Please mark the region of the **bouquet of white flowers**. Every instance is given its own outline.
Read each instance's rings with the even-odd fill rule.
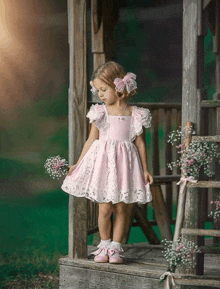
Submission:
[[[58,179],[67,174],[68,170],[69,170],[69,166],[66,160],[61,158],[59,155],[58,156],[50,157],[47,159],[44,165],[45,168],[47,173],[54,179]]]
[[[175,273],[177,267],[184,267],[185,269],[193,267],[195,267],[195,263],[196,253],[200,253],[200,249],[199,251],[197,244],[196,246],[193,241],[181,240],[181,238],[180,238],[176,241],[175,241],[162,240],[164,247],[163,253],[168,265],[168,271]]]
[[[218,146],[212,143],[207,142],[191,141],[189,145],[185,146],[184,144],[180,144],[182,138],[184,138],[186,134],[186,127],[182,130],[176,130],[171,132],[168,136],[168,142],[175,146],[178,150],[178,154],[180,154],[180,158],[176,161],[168,164],[168,166],[172,171],[176,167],[181,168],[182,174],[183,172],[184,177],[193,177],[194,179],[198,179],[202,167],[204,170],[204,174],[210,177],[213,175],[210,165],[214,158],[220,158],[220,154],[218,151]],[[196,134],[193,131],[192,134]]]

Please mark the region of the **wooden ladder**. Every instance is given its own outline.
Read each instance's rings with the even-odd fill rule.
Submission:
[[[181,231],[181,235],[190,235],[205,236],[220,237],[220,229],[209,230],[205,229],[193,228],[182,228]],[[206,181],[197,181],[196,183],[188,182],[187,187],[188,188],[219,188],[220,190],[220,181],[217,181],[210,180]],[[216,142],[220,143],[220,135],[216,135],[214,136],[193,136],[192,139],[193,141],[197,141],[204,142],[202,141],[211,142]],[[216,251],[220,252],[220,249]]]
[[[174,236],[174,241],[178,240],[180,236],[184,237],[195,236],[208,236],[220,238],[220,228],[213,229],[191,228],[182,226],[184,217],[186,213],[185,207],[186,191],[190,194],[195,193],[195,190],[191,190],[191,188],[204,189],[209,189],[207,188],[216,189],[220,189],[220,181],[213,180],[209,180],[205,181],[201,180],[196,182],[188,182],[186,186],[181,192],[180,188],[180,193],[178,201],[177,215]],[[209,142],[220,143],[220,135],[208,136],[191,136],[187,135],[185,141],[185,145],[189,145],[190,141]],[[215,253],[220,254],[220,249],[219,244],[216,246],[209,247],[205,246],[200,247],[202,253]],[[217,104],[214,100],[209,102],[209,106],[220,106],[220,100]],[[203,274],[203,266],[200,266],[199,274]],[[199,193],[203,193],[205,191],[197,190]],[[188,121],[187,126],[192,125]],[[202,264],[204,262],[204,258],[203,260]],[[202,104],[203,105],[204,101]]]
[[[210,236],[215,237],[220,237],[220,230],[208,230],[200,229],[182,228],[183,221],[185,208],[185,201],[186,187],[182,187],[185,185],[181,183],[180,195],[178,201],[177,213],[175,229],[174,236],[173,240],[176,241],[178,240],[181,234],[184,235]],[[185,146],[188,146],[192,139],[194,141],[205,142],[213,142],[220,143],[220,135],[210,136],[191,136],[191,132],[190,128],[192,125],[192,123],[187,121],[186,128]],[[220,190],[220,181],[217,181],[210,180],[206,181],[197,181],[196,183],[190,182],[187,183],[187,188],[219,188]],[[216,101],[209,101],[209,105],[213,105],[214,102],[216,106]],[[220,106],[220,101],[218,101],[218,105]],[[190,130],[189,134],[186,132]]]

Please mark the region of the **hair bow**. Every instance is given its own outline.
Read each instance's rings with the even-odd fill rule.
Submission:
[[[115,83],[116,89],[120,92],[122,92],[126,86],[126,88],[128,93],[129,93],[137,88],[137,84],[135,80],[136,79],[136,75],[132,73],[127,73],[125,77],[123,79],[119,78],[116,78],[114,81],[114,85]]]
[[[96,89],[93,85],[92,81],[90,81],[90,83],[91,87],[92,87],[90,91],[94,94],[96,94]]]

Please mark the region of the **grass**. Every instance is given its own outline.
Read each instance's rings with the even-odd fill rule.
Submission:
[[[0,232],[1,236],[0,247],[0,288],[14,288],[18,289],[23,288],[54,288],[58,281],[59,268],[58,267],[58,259],[62,256],[67,255],[68,245],[68,195],[60,190],[52,191],[44,191],[30,195],[20,195],[15,189],[14,193],[4,194],[0,201]],[[132,228],[131,236],[136,236],[130,238],[130,243],[137,242],[144,242],[146,239],[140,228]],[[88,236],[88,244],[92,243],[92,236]]]
[[[1,221],[0,226],[1,236],[0,249],[1,253],[0,282],[0,288],[31,288],[32,284],[36,288],[54,288],[52,286],[58,275],[58,258],[67,254],[68,226],[68,195],[59,191],[53,192],[43,192],[37,195],[22,197],[16,195],[2,198],[0,202]],[[15,281],[21,287],[13,287]],[[35,283],[39,283],[37,287]],[[44,287],[39,284],[44,284]]]

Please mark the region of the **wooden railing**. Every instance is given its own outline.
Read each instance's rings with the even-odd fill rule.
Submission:
[[[135,103],[134,105],[150,109],[152,117],[152,125],[150,129],[146,129],[145,132],[146,147],[148,162],[148,167],[154,178],[154,186],[158,185],[161,186],[167,212],[168,212],[170,225],[175,222],[174,216],[176,212],[172,212],[178,196],[178,186],[176,186],[176,182],[180,179],[180,171],[170,171],[167,164],[176,159],[176,149],[167,143],[167,135],[171,130],[179,128],[181,124],[181,104],[157,103]],[[88,235],[98,231],[97,218],[97,207],[95,203],[88,201]],[[151,220],[147,220],[153,225],[157,224],[153,216]],[[146,211],[148,205],[146,205],[141,208]],[[131,225],[138,226],[138,222],[135,222]],[[89,101],[88,108],[93,103]]]

